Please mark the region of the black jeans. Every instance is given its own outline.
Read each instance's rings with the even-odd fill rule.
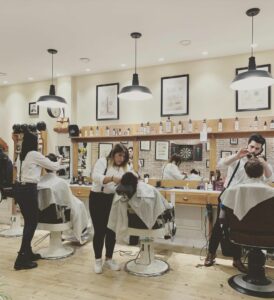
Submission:
[[[90,192],[89,201],[89,205],[90,213],[94,229],[93,246],[96,260],[102,258],[102,253],[104,242],[105,240],[106,256],[108,258],[112,258],[113,253],[116,240],[116,236],[114,232],[107,227],[109,217],[113,199],[115,194],[106,194],[102,192]]]
[[[28,184],[28,183],[24,185],[16,185],[14,188],[14,197],[15,201],[19,204],[20,209],[24,219],[24,223],[23,234],[21,245],[19,253],[31,254],[31,242],[35,232],[38,222],[38,193],[36,184]]]
[[[222,238],[223,234],[223,230],[222,230],[219,218],[220,212],[220,205],[219,203],[217,210],[217,216],[216,221],[213,227],[212,231],[209,241],[208,253],[215,254]],[[234,260],[240,259],[242,255],[242,251],[241,246],[234,244],[233,247],[233,259],[236,259]],[[225,226],[227,225],[222,225]]]

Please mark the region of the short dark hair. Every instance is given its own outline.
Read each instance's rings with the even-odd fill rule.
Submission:
[[[127,148],[129,149],[127,150],[130,150],[130,148],[133,152],[133,147],[131,146]]]
[[[182,163],[182,159],[180,155],[178,154],[173,154],[170,159],[169,162],[172,163],[174,161],[177,166],[178,166]]]
[[[46,156],[50,161],[55,162],[57,162],[57,156],[55,154],[51,153],[50,153]],[[47,173],[52,173],[52,171],[53,170],[45,169]]]
[[[262,163],[261,163],[259,159],[255,158],[251,158],[245,163],[244,168],[249,178],[258,178],[262,176],[264,172],[264,168]]]
[[[248,144],[249,144],[253,141],[262,145],[262,146],[265,145],[265,141],[266,142],[264,137],[259,134],[255,133],[253,134],[249,137]]]
[[[136,192],[138,183],[138,178],[131,172],[126,172],[122,177],[120,183],[116,189],[116,193],[119,195],[126,195],[129,200]]]
[[[195,174],[198,175],[199,173],[196,169],[192,169],[190,172],[191,174]]]

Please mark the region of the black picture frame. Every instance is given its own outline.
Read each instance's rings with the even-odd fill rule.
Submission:
[[[113,143],[98,143],[98,158],[107,157],[112,149],[113,147]]]
[[[189,74],[185,74],[183,75],[172,76],[166,77],[161,77],[161,116],[180,116],[189,114]]]
[[[270,110],[271,108],[271,87],[267,87],[263,89],[259,89],[244,91],[236,91],[236,112],[249,111]],[[271,64],[263,64],[265,65],[260,65],[256,67],[256,69],[261,70],[265,70],[271,73]],[[240,73],[248,70],[248,67],[245,67],[241,68],[236,68],[236,76]],[[261,103],[262,101],[261,106],[260,105],[260,101]]]
[[[151,149],[151,141],[140,141],[140,151],[150,151]]]
[[[169,158],[169,148],[170,142],[168,141],[155,141],[155,160],[160,161],[167,161]]]
[[[230,150],[222,150],[220,153],[220,157],[223,158],[224,158],[228,156],[232,155],[232,151]]]
[[[118,120],[119,118],[119,96],[118,98],[119,90],[119,83],[112,83],[108,84],[96,85],[96,120],[100,121],[101,120]]]
[[[32,116],[39,116],[39,104],[38,106],[36,102],[29,102],[29,115]]]
[[[140,167],[144,167],[144,159],[139,159],[139,165]]]
[[[238,138],[230,138],[230,145],[238,145]]]

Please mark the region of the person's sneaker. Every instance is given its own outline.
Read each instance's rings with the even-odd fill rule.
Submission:
[[[233,263],[233,267],[237,268],[240,272],[245,273],[249,272],[248,271],[247,267],[242,263],[240,259],[236,259],[236,261],[234,258]]]
[[[96,274],[98,274],[102,273],[102,259],[96,259],[95,261],[94,270]]]
[[[206,267],[212,266],[214,264],[216,256],[216,254],[214,254],[208,253],[205,259],[204,264]]]
[[[119,271],[121,269],[119,264],[118,264],[112,259],[107,259],[109,260],[105,260],[105,264],[104,265],[108,268],[114,271]]]

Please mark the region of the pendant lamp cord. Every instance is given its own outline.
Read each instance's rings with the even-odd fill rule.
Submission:
[[[137,59],[137,38],[135,38],[135,73],[136,75],[136,71]]]
[[[52,54],[52,85],[53,83],[53,52]]]
[[[252,15],[252,35],[251,50],[251,56],[253,56],[253,47],[254,49],[253,38],[254,33],[253,26],[254,28],[253,19],[254,17]]]

